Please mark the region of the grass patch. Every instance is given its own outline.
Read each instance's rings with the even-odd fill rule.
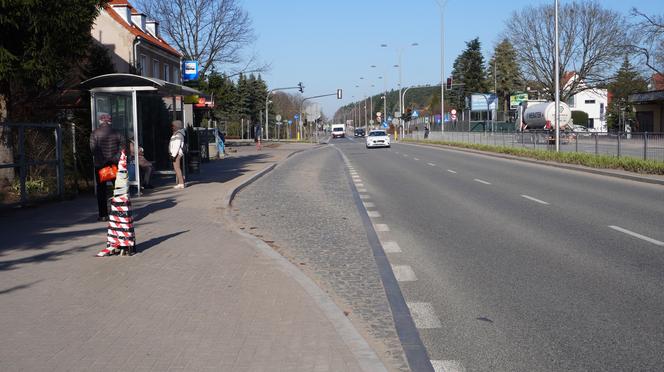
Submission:
[[[643,174],[664,175],[664,162],[652,160],[645,160],[629,157],[619,157],[572,152],[556,152],[547,150],[497,146],[448,141],[428,141],[424,142],[405,138],[404,142],[432,144],[471,149],[504,154],[546,161],[551,161],[561,163],[581,165],[593,168],[610,169],[618,169]]]

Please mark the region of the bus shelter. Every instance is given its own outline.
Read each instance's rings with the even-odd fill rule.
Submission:
[[[129,150],[134,154],[139,154],[139,147],[145,147],[146,158],[153,161],[157,167],[165,168],[170,163],[168,159],[168,141],[171,135],[170,124],[171,120],[182,120],[185,126],[191,126],[193,122],[192,110],[186,108],[185,97],[196,96],[203,93],[191,88],[159,79],[124,73],[114,73],[95,77],[81,83],[82,88],[90,91],[92,131],[100,124],[98,119],[101,114],[109,114],[112,118],[112,127],[124,136],[127,144],[133,147]],[[129,170],[134,176],[130,181],[130,185],[137,186],[139,197],[141,193],[140,186],[140,174],[138,160],[134,159],[130,166],[134,168]]]

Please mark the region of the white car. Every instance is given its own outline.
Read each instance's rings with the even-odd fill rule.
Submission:
[[[385,130],[371,130],[366,138],[366,148],[381,147],[390,147],[390,138],[388,134],[387,134]]]

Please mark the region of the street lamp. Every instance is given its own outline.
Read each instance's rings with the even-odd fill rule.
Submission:
[[[398,85],[399,89],[399,107],[400,115],[403,115],[404,107],[402,99],[402,56],[404,49],[405,51],[405,46],[402,46],[397,49],[398,53],[398,64],[393,66],[399,69],[399,81]],[[401,127],[401,133],[402,139],[404,134],[404,127],[401,118],[399,118],[399,123]],[[409,45],[413,47],[419,46],[418,42],[414,42]],[[387,44],[381,44],[381,47],[387,47]]]
[[[441,133],[445,132],[444,131],[444,85],[445,81],[444,74],[444,8],[448,0],[436,0],[437,4],[438,4],[440,9],[441,25],[441,67],[440,71],[441,77]]]

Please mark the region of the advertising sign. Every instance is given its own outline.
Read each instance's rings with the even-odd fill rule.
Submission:
[[[510,108],[513,109],[519,108],[518,107],[521,102],[528,101],[528,94],[526,93],[521,93],[519,94],[511,95],[510,98]]]
[[[198,61],[183,61],[183,65],[182,70],[183,73],[182,78],[183,81],[188,81],[197,80],[199,75],[199,68]]]
[[[471,94],[471,111],[480,111],[495,110],[497,102],[497,96],[494,94]]]

